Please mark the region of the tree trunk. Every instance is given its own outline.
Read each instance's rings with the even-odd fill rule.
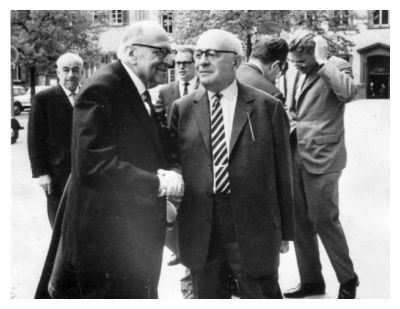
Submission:
[[[251,43],[252,34],[250,33],[247,34],[246,43],[246,61],[248,61],[252,52],[252,41]]]
[[[35,93],[36,77],[36,65],[31,65],[29,68],[30,79],[31,95],[32,97]]]

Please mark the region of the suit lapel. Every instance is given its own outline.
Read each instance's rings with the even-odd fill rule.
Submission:
[[[174,102],[176,100],[180,98],[179,83],[180,82],[176,81],[171,89],[171,97],[170,102]]]
[[[250,118],[253,111],[253,106],[247,103],[254,101],[254,97],[251,96],[242,85],[238,81],[238,96],[235,111],[232,129],[230,145],[229,153],[231,153],[237,141],[240,134],[249,118]]]
[[[72,108],[73,110],[71,103],[68,98],[66,94],[61,86],[62,85],[58,85],[58,86],[56,89],[56,95],[58,98],[58,100],[59,104],[68,110],[72,112]]]
[[[320,75],[318,74],[319,68],[320,67],[316,67],[312,72],[312,73],[307,76],[302,88],[296,104],[298,107],[299,103],[306,92],[319,77],[320,79]]]
[[[161,154],[162,154],[162,147],[159,136],[158,131],[159,124],[155,122],[153,118],[149,115],[144,105],[141,97],[137,89],[129,75],[126,71],[122,65],[119,61],[114,63],[117,76],[120,76],[121,84],[124,91],[123,95],[125,99],[131,110],[135,113],[151,139]]]
[[[211,127],[210,118],[210,113],[209,102],[206,90],[204,88],[200,88],[196,94],[195,94],[193,107],[194,115],[196,119],[201,133],[207,150],[211,155],[210,138],[210,125]]]

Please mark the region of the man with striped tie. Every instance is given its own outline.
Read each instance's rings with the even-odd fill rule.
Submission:
[[[171,115],[171,128],[176,157],[182,167],[185,184],[185,193],[178,214],[178,242],[181,262],[191,269],[195,298],[230,298],[229,282],[232,274],[237,281],[240,298],[282,298],[278,282],[279,254],[282,240],[292,240],[294,236],[291,166],[289,144],[289,123],[283,107],[278,100],[258,90],[236,81],[236,71],[241,62],[242,50],[240,41],[230,33],[222,30],[209,30],[200,36],[194,53],[195,63],[202,86],[194,92],[174,102]]]

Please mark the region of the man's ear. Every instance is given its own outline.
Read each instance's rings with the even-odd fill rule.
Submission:
[[[235,57],[233,63],[236,67],[239,67],[242,61],[242,59],[240,55],[236,56]]]
[[[274,61],[271,65],[271,70],[275,70],[273,69],[278,68],[280,71],[280,62],[281,61],[278,60]]]

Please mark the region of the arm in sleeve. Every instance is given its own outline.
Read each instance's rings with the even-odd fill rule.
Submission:
[[[319,71],[320,76],[322,77],[335,94],[340,101],[344,103],[348,102],[356,96],[357,92],[357,88],[354,82],[352,74],[352,69],[349,63],[343,60],[341,60],[339,64],[334,63],[331,57],[322,67]]]
[[[31,111],[29,116],[28,129],[28,135],[27,139],[28,145],[28,151],[31,164],[32,174],[34,178],[36,178],[42,175],[49,174],[50,167],[48,158],[47,137],[48,132],[47,121],[47,117],[43,99],[38,99],[37,96],[33,96],[31,104]]]
[[[105,194],[110,194],[114,197],[123,200],[131,201],[138,197],[146,199],[156,197],[159,189],[159,180],[157,175],[144,170],[126,161],[121,160],[118,153],[118,139],[116,125],[117,119],[113,118],[112,101],[112,93],[107,93],[108,87],[94,87],[94,86],[82,92],[74,111],[73,134],[72,143],[73,169],[79,180],[82,185]],[[132,145],[132,147],[137,147],[136,151],[142,151],[140,145]]]
[[[274,157],[276,174],[277,192],[280,211],[281,222],[282,240],[294,240],[294,215],[293,196],[292,173],[291,153],[289,139],[289,128],[290,128],[288,119],[282,104],[277,103],[275,109],[272,121],[272,125],[274,146]]]

